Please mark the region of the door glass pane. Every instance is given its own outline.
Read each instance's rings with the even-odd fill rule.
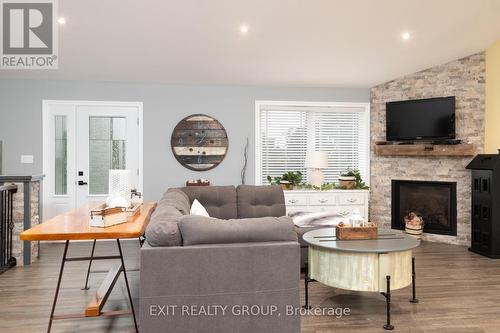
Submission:
[[[125,161],[126,153],[126,118],[122,117],[95,117],[91,116],[89,120],[89,195],[106,195],[108,192],[109,169],[126,169]]]
[[[67,195],[67,124],[66,126],[67,117],[63,115],[56,115],[54,116],[55,146],[55,168],[54,172],[55,186],[55,195]]]

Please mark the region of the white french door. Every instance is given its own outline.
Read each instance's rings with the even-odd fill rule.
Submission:
[[[80,206],[90,201],[103,201],[108,193],[108,177],[110,169],[129,169],[131,186],[142,193],[142,103],[122,102],[53,101],[43,101],[44,123],[44,146],[43,161],[45,178],[44,187],[44,219],[49,218]]]
[[[138,116],[138,108],[125,106],[99,106],[77,106],[76,111],[77,134],[76,139],[76,207],[80,206],[86,202],[99,199],[104,200],[108,193],[108,175],[110,169],[125,169],[130,170],[131,187],[138,187],[138,142],[137,138],[138,130],[137,122]]]

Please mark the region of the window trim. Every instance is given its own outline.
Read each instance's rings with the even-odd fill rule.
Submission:
[[[364,108],[364,112],[366,124],[366,133],[367,140],[366,144],[367,154],[365,163],[367,167],[367,176],[364,180],[367,185],[370,185],[371,172],[370,167],[371,147],[370,126],[371,128],[370,119],[370,103],[366,102],[320,102],[298,101],[281,101],[255,100],[255,112],[254,117],[255,125],[254,140],[255,148],[254,181],[255,185],[266,185],[262,183],[262,167],[261,163],[262,151],[260,143],[261,142],[260,131],[260,111],[263,106],[268,105],[287,107],[329,107],[333,108],[338,107],[360,107]],[[333,109],[327,112],[335,112]]]

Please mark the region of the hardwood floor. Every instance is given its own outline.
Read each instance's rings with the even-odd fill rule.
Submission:
[[[476,333],[484,332],[500,333],[500,260],[493,260],[468,252],[465,247],[431,243],[424,243],[414,252],[417,259],[417,293],[420,303],[415,305],[408,302],[411,292],[410,287],[393,292],[392,319],[396,332]],[[0,332],[45,332],[62,254],[63,244],[42,244],[42,258],[29,267],[16,267],[0,275]],[[317,283],[310,283],[310,304],[316,307],[349,307],[351,315],[340,318],[333,316],[302,316],[302,333],[346,332],[384,332],[382,326],[385,320],[385,304],[383,296],[375,293],[360,293],[333,289]],[[96,262],[90,280],[91,289],[87,291],[79,290],[84,286],[87,264],[82,262],[68,262],[66,266],[58,306],[56,313],[78,312],[83,309],[105,275],[104,270],[109,266],[104,262]],[[128,316],[111,318],[88,318],[76,320],[60,320],[54,322],[53,332],[133,332],[132,319]],[[139,258],[139,246],[136,240],[123,242],[123,246],[134,300],[138,300]],[[128,309],[124,280],[121,276],[104,309]],[[109,255],[117,253],[116,242],[98,242],[95,255]],[[68,255],[89,255],[92,243],[71,243]]]

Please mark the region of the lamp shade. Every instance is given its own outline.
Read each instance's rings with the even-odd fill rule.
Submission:
[[[315,169],[324,169],[328,168],[328,154],[327,152],[317,151],[309,151],[306,153],[305,166],[306,168]]]

